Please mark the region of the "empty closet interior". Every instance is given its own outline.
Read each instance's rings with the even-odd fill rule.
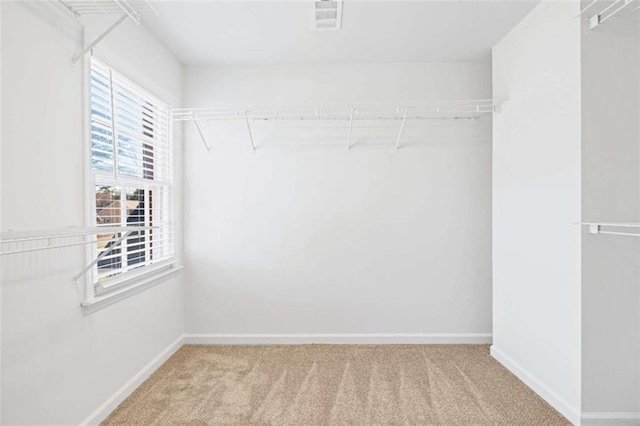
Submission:
[[[640,0],[449,0],[445,1],[277,0],[25,0],[0,2],[1,135],[0,154],[0,423],[8,425],[137,424],[283,425],[640,425]]]

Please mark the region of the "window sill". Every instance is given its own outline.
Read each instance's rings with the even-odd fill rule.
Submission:
[[[104,280],[95,286],[94,295],[95,298],[102,298],[124,289],[127,289],[149,278],[160,274],[169,270],[176,265],[176,260],[173,258],[158,263],[134,269],[124,273],[120,273]]]
[[[83,301],[81,305],[84,315],[90,314],[127,298],[163,282],[179,274],[183,267],[178,265],[171,265],[169,267],[153,273],[146,274],[136,279],[132,284],[121,289],[110,292],[102,296],[99,296],[89,301]]]

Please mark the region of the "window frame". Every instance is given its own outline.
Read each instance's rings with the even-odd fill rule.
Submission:
[[[171,255],[167,258],[147,265],[122,272],[97,282],[97,265],[90,269],[86,275],[82,293],[82,303],[85,313],[90,313],[95,310],[120,300],[163,281],[182,269],[177,260],[176,227],[174,221],[176,213],[175,176],[175,152],[172,120],[168,117],[168,164],[169,169],[168,182],[154,184],[154,179],[132,178],[128,183],[139,180],[141,189],[150,190],[155,187],[161,187],[168,190],[168,212]],[[97,173],[93,166],[92,119],[91,96],[92,74],[92,59],[96,59],[101,64],[123,77],[130,85],[158,101],[158,105],[170,109],[170,104],[136,83],[135,81],[93,54],[85,56],[83,66],[83,115],[83,141],[85,173],[85,221],[90,228],[96,226],[97,219],[96,198],[96,186],[110,179],[106,175]],[[88,264],[96,258],[98,251],[96,244],[86,244],[85,260]],[[123,189],[132,187],[115,177],[117,164],[114,160],[113,186],[120,187],[121,197],[125,197]],[[117,154],[117,135],[114,131],[112,135],[114,142],[114,159]]]

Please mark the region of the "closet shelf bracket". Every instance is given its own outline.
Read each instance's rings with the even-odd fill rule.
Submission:
[[[193,122],[197,130],[205,148],[208,151],[210,151],[210,148],[201,129],[197,120],[198,119],[193,119]]]
[[[401,138],[405,124],[407,116],[408,110],[408,108],[405,108],[405,109],[397,138],[395,146],[395,150],[397,151],[398,150]]]
[[[131,236],[136,234],[140,235],[139,233],[146,230],[158,229],[158,226],[137,226],[133,227],[129,226],[130,227],[121,227],[122,231],[120,236],[111,240],[110,245],[101,252],[73,278],[74,284],[105,257],[121,246],[122,242],[126,240]]]
[[[109,248],[103,251],[79,273],[72,279],[74,283],[83,276],[95,265],[103,258],[112,252],[119,247],[121,243],[131,235],[134,231],[130,230],[125,232],[118,238],[117,238]]]
[[[350,150],[350,146],[352,131],[353,117],[354,111],[352,107],[351,110],[349,120],[348,136],[347,143],[347,150]]]
[[[73,66],[116,28],[126,20],[130,18],[136,25],[140,25],[140,16],[144,14],[153,14],[157,15],[157,13],[148,0],[59,0],[60,4],[69,11],[77,18],[87,15],[121,15],[112,25],[85,47],[82,48],[81,52],[75,55],[71,60]]]
[[[89,52],[109,34],[130,16],[126,14],[124,14],[115,22],[99,36],[94,40],[86,47],[79,53],[74,56],[71,61],[72,65],[74,65]]]
[[[247,128],[250,141],[253,152],[255,152],[255,147],[250,124],[247,114],[247,112],[245,109],[243,112]]]

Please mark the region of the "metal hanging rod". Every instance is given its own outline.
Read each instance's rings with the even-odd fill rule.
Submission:
[[[498,112],[500,108],[492,99],[475,99],[473,100],[443,100],[407,103],[392,103],[386,102],[368,103],[268,106],[245,108],[184,108],[171,110],[171,120],[176,121],[189,121],[193,122],[206,149],[210,151],[210,146],[207,142],[198,121],[232,120],[241,120],[245,122],[252,150],[256,151],[251,126],[251,121],[302,121],[306,120],[315,121],[346,121],[350,124],[347,139],[347,150],[351,148],[351,133],[354,120],[401,120],[398,136],[396,140],[395,149],[399,147],[406,120],[454,120],[477,119],[484,114]]]
[[[87,15],[122,15],[113,24],[91,42],[72,58],[71,62],[74,64],[78,61],[124,21],[130,19],[138,25],[140,25],[140,15],[153,14],[157,15],[156,11],[148,0],[58,0],[63,6],[78,18]]]
[[[631,12],[637,11],[640,7],[640,2],[637,0],[594,0],[582,9],[579,15],[580,17],[584,16],[589,12],[588,20],[590,29],[593,29],[620,13],[621,11],[630,9],[630,5],[635,4],[636,6]]]
[[[580,224],[588,227],[590,234],[603,234],[625,236],[629,236],[640,237],[640,223],[611,223],[585,222]],[[632,232],[628,232],[614,231],[603,229],[604,228],[610,228],[608,227],[617,228],[638,228],[639,232],[636,233]]]

